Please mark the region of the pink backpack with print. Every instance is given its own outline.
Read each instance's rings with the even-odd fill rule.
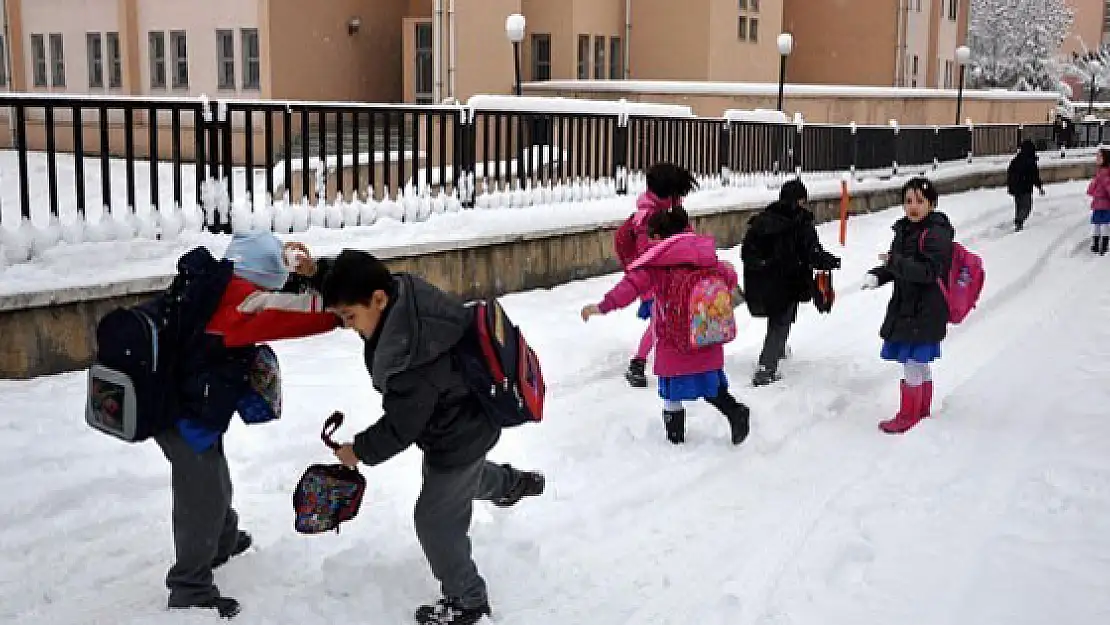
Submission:
[[[737,337],[737,325],[734,313],[734,294],[722,272],[715,268],[694,269],[674,269],[667,281],[662,301],[666,303],[659,316],[657,330],[661,338],[684,353],[690,353],[709,346],[729,343]]]
[[[953,240],[950,269],[946,280],[938,278],[937,282],[945,298],[949,312],[949,323],[960,324],[977,305],[985,280],[985,270],[981,257]],[[924,253],[924,243],[927,230],[922,233],[919,244],[920,249]]]

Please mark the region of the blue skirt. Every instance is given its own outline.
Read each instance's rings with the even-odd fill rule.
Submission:
[[[885,341],[881,351],[881,357],[888,361],[896,361],[903,364],[910,360],[923,364],[932,362],[941,356],[940,343],[923,343],[919,344],[902,342]]]
[[[663,400],[672,401],[689,401],[704,398],[709,399],[717,397],[722,389],[728,389],[728,380],[723,370],[716,370],[702,373],[658,378],[659,395]]]
[[[642,301],[637,311],[638,318],[645,320],[651,317],[653,302],[651,299]]]
[[[1092,210],[1091,223],[1095,225],[1105,225],[1110,224],[1110,210]]]

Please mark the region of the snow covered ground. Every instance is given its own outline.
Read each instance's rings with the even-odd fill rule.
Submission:
[[[981,307],[951,334],[938,365],[935,416],[904,437],[884,436],[875,425],[894,411],[899,369],[879,360],[877,331],[890,291],[860,292],[861,277],[885,248],[897,210],[852,219],[846,249],[839,248],[833,223],[820,229],[826,247],[844,256],[835,311],[824,317],[808,307],[800,316],[782,384],[757,390],[748,386],[764,325],[742,316],[742,336],[727,348],[727,372],[753,412],[753,434],[741,448],[728,445],[726,421],[705,404],[691,407],[686,446],[672,447],[663,436],[655,391],[628,389],[621,374],[643,326],[630,310],[582,324],[576,312],[616,282],[608,276],[503,298],[541,356],[550,387],[547,422],[507,432],[491,458],[547,471],[548,494],[505,511],[477,503],[473,535],[475,557],[491,588],[496,622],[506,625],[656,623],[683,625],[1098,624],[1110,618],[1110,420],[1110,357],[1110,258],[1090,257],[1084,182],[1051,185],[1022,234],[1012,234],[1010,200],[1000,189],[943,197],[941,205],[957,225],[959,239],[984,256],[988,275]],[[84,376],[77,373],[0,384],[0,492],[0,622],[41,625],[213,623],[214,616],[168,614],[162,580],[172,554],[168,467],[154,444],[128,446],[91,431],[83,423]],[[414,450],[366,474],[369,485],[362,513],[339,534],[307,537],[293,533],[290,495],[307,465],[332,459],[317,437],[323,419],[334,408],[349,413],[341,440],[373,422],[380,412],[354,334],[343,332],[275,345],[283,365],[287,405],[283,422],[249,429],[236,422],[226,440],[243,526],[254,533],[257,547],[217,572],[221,589],[244,602],[239,624],[271,625],[336,622],[392,625],[408,622],[414,605],[438,595],[412,531],[411,510],[419,485],[419,453]],[[738,249],[722,255],[738,263]]]

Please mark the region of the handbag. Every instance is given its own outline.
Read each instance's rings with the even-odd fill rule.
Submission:
[[[306,469],[299,481],[293,494],[294,528],[300,534],[317,534],[333,530],[338,533],[340,524],[354,519],[360,508],[366,485],[365,479],[357,469],[340,464],[325,465],[315,464]],[[344,415],[337,411],[326,420],[321,433],[321,439],[325,445],[334,450],[340,449],[331,437],[343,423]]]

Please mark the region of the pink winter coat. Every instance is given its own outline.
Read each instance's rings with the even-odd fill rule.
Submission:
[[[1110,167],[1100,167],[1095,176],[1090,182],[1087,189],[1087,195],[1092,196],[1091,210],[1110,210]]]
[[[657,298],[653,306],[652,315],[657,318],[660,314],[662,303],[659,298],[668,296],[662,292],[667,272],[678,266],[705,268],[717,267],[727,278],[730,288],[735,288],[738,282],[737,275],[733,267],[717,258],[714,238],[685,232],[657,243],[630,266],[623,279],[607,293],[599,305],[601,312],[606,314],[614,310],[626,307],[647,293],[657,293]],[[660,377],[670,377],[708,372],[722,369],[724,364],[724,346],[716,345],[687,353],[662,339],[656,343],[654,374]]]
[[[633,221],[636,239],[636,256],[640,257],[655,244],[648,235],[648,228],[647,223],[650,217],[656,213],[667,210],[671,207],[671,201],[657,196],[649,190],[641,194],[637,199],[637,209],[633,216]]]

